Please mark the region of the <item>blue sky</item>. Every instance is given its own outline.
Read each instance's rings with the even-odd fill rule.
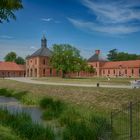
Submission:
[[[110,49],[116,48],[120,51],[123,51],[131,53],[135,53],[140,54],[140,0],[23,0],[23,4],[24,8],[16,13],[17,19],[16,21],[12,20],[8,23],[4,22],[3,24],[0,24],[0,59],[1,61],[6,54],[11,51],[16,51],[18,55],[24,57],[32,53],[37,50],[40,46],[40,39],[45,32],[48,42],[49,49],[53,44],[58,43],[68,43],[73,45],[81,50],[81,54],[86,58],[90,57],[96,49],[100,49],[105,56]]]

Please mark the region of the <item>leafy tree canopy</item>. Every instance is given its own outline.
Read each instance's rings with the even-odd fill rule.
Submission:
[[[51,59],[50,58],[50,63],[53,67],[54,68],[58,71],[60,71],[61,70],[63,74],[63,77],[65,77],[65,75],[71,72],[80,72],[81,70],[85,70],[85,68],[87,65],[86,61],[80,56],[80,51],[74,47],[68,44],[55,44],[54,46],[53,44],[52,51],[53,53]]]
[[[108,55],[106,56],[108,56],[108,60],[113,61],[117,61],[117,56],[118,52],[117,49],[112,49],[114,50],[110,50]]]
[[[17,56],[18,55],[14,52],[9,52],[4,58],[5,61],[8,62],[16,62],[18,64],[25,64],[25,60],[21,57]]]
[[[11,52],[7,54],[4,58],[5,61],[8,62],[15,62],[17,56],[15,52]]]
[[[17,57],[15,60],[16,63],[19,64],[25,64],[25,60],[21,57]]]
[[[16,19],[16,17],[14,13],[16,11],[23,8],[22,3],[22,1],[20,0],[0,0],[0,20],[1,24],[3,21],[7,21],[8,22],[10,18],[15,19]]]
[[[132,60],[136,60],[140,59],[140,55],[135,54],[131,54],[123,52],[118,52],[118,50],[116,49],[112,49],[114,50],[110,50],[108,55],[106,56],[108,56],[108,60],[113,61],[123,61]]]

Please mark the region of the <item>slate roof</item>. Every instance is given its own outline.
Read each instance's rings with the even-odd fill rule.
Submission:
[[[25,65],[19,65],[14,62],[0,62],[0,71],[25,71]]]
[[[96,53],[88,59],[88,62],[92,62],[103,61],[107,61],[107,59],[104,59],[106,58],[102,56],[101,53]]]
[[[31,55],[26,58],[28,58],[40,56],[44,56],[49,57],[53,54],[52,53],[47,47],[42,47],[39,49]]]
[[[31,55],[28,56],[27,59],[32,57],[36,57],[41,56],[49,57],[53,54],[52,53],[47,47],[47,40],[44,34],[41,40],[41,48],[39,49]]]

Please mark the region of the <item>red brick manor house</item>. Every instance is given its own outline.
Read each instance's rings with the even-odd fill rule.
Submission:
[[[73,76],[78,76],[76,75],[83,76],[97,76],[108,77],[106,76],[115,77],[140,77],[140,60],[124,61],[122,61],[110,62],[103,58],[101,54],[100,50],[96,50],[94,55],[89,58],[88,60],[88,64],[92,66],[96,69],[96,73],[91,75],[91,74],[84,72],[80,72],[80,74],[74,73],[70,74]],[[47,41],[44,35],[41,41],[41,48],[27,58],[26,63],[26,76],[33,77],[41,77],[54,76],[58,76],[62,74],[60,73],[56,73],[56,70],[51,68],[48,64],[49,58],[51,56],[51,52],[47,47]]]
[[[44,35],[43,38],[41,40],[41,48],[39,49],[31,55],[27,57],[26,62],[26,66],[24,66],[18,65],[12,62],[0,62],[0,78],[1,76],[8,77],[15,77],[13,76],[20,77],[24,77],[22,76],[31,77],[40,77],[57,76],[61,76],[62,74],[61,72],[57,73],[55,69],[51,68],[49,65],[49,59],[52,53],[47,46],[47,40]],[[105,77],[109,76],[110,77],[140,77],[140,60],[121,61],[117,61],[113,62],[108,61],[102,57],[100,50],[96,50],[94,55],[92,56],[87,60],[89,65],[93,66],[96,70],[96,74],[92,74],[80,71],[82,72],[78,73],[71,73],[71,76],[77,76],[86,77],[90,76]]]

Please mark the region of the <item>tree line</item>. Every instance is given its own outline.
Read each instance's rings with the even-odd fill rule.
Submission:
[[[110,50],[107,56],[107,59],[110,61],[122,61],[135,60],[140,60],[140,55],[127,53],[125,52],[120,52],[116,49],[111,49],[113,50]]]

